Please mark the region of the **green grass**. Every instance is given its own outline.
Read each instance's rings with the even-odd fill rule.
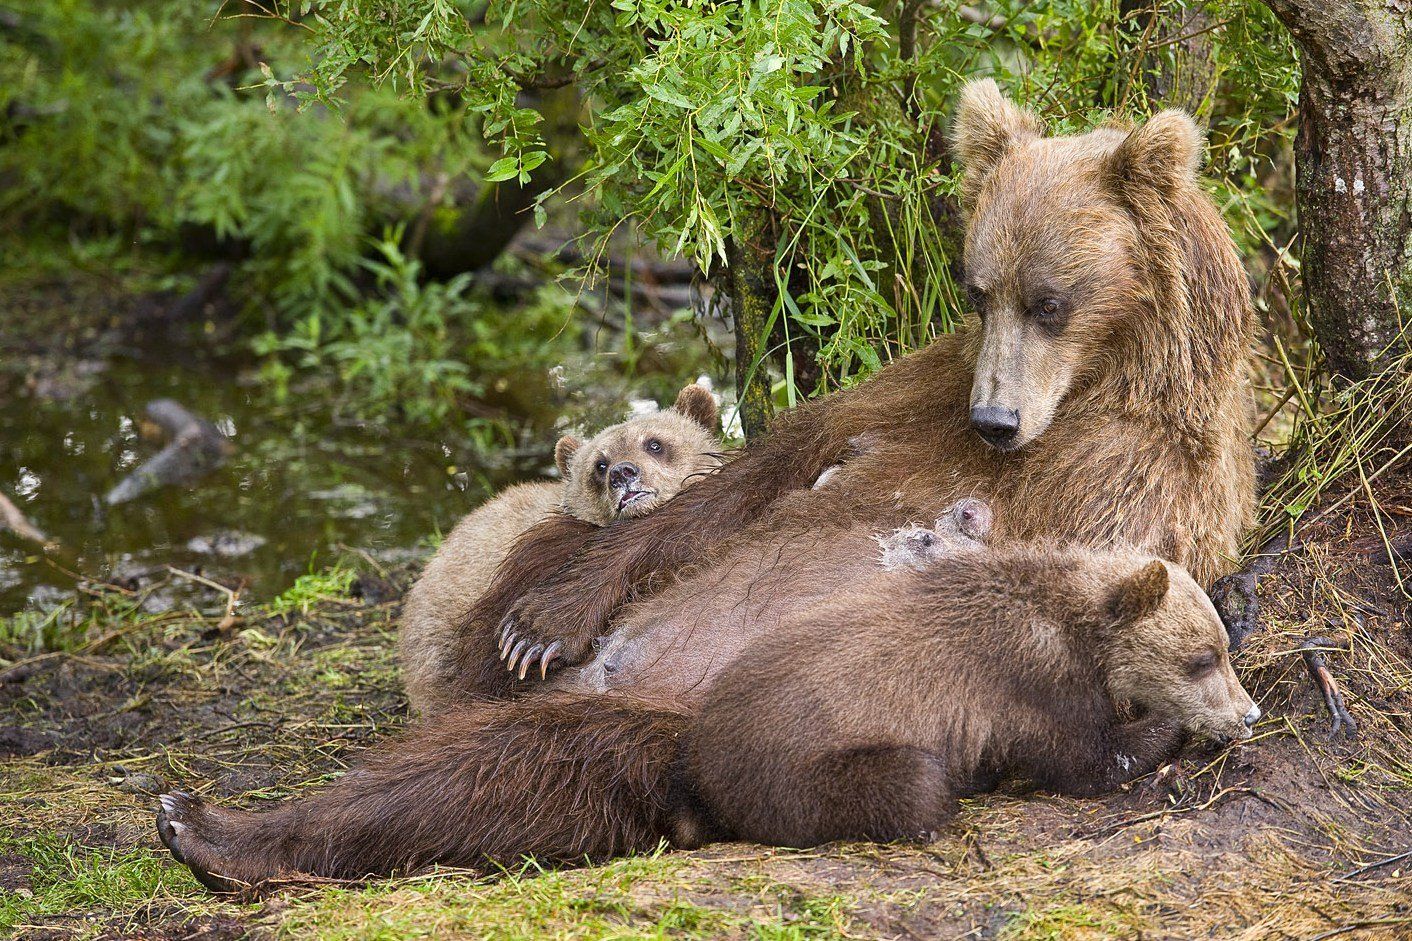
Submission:
[[[172,901],[200,890],[194,879],[184,869],[172,866],[167,858],[145,849],[112,850],[75,846],[71,840],[51,832],[19,837],[6,830],[0,837],[0,857],[27,861],[31,867],[27,888],[0,893],[0,932],[9,932],[49,916],[69,915],[87,911],[133,912],[162,901]]]
[[[1036,909],[1027,909],[1010,917],[1001,936],[1006,941],[1070,941],[1074,939],[1117,938],[1136,938],[1143,934],[1144,920],[1134,912],[1115,910],[1111,908],[1099,909],[1085,903],[1063,903]]]
[[[684,872],[685,858],[659,855],[617,860],[599,868],[542,872],[531,866],[487,881],[455,873],[378,883],[358,888],[328,888],[302,897],[282,914],[280,937],[370,941],[466,934],[498,941],[553,939],[592,941],[599,939],[640,939],[742,937],[768,941],[819,941],[847,937],[849,901],[840,895],[812,896],[773,882],[747,906],[709,907],[719,887]]]
[[[310,572],[297,578],[291,587],[264,605],[263,612],[267,616],[288,618],[292,613],[307,614],[317,603],[346,598],[357,573],[352,569],[340,563],[320,572]]]

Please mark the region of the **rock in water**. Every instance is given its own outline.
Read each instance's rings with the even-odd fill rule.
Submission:
[[[169,435],[171,440],[159,453],[138,467],[107,494],[104,501],[111,506],[128,502],[156,489],[169,485],[191,483],[223,464],[233,450],[232,446],[213,424],[195,415],[173,400],[162,399],[147,403],[146,415]]]
[[[188,541],[186,548],[192,552],[205,555],[212,555],[230,558],[246,555],[264,545],[267,540],[261,536],[234,530],[219,530],[209,534],[198,536]]]

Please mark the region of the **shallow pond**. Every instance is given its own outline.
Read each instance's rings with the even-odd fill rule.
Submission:
[[[401,436],[384,428],[336,421],[327,401],[301,401],[298,393],[279,404],[253,371],[217,361],[188,364],[119,358],[108,361],[65,361],[54,371],[17,379],[0,414],[0,489],[58,547],[47,555],[9,533],[0,533],[0,617],[29,608],[46,609],[73,597],[77,577],[100,581],[140,579],[172,566],[231,584],[245,583],[247,598],[267,598],[287,587],[299,574],[328,565],[349,548],[394,561],[451,524],[491,490],[534,469],[476,465],[470,448],[432,439]],[[191,485],[163,487],[122,505],[106,506],[103,497],[131,471],[162,448],[163,440],[143,418],[146,403],[166,396],[214,423],[234,445],[229,462]]]

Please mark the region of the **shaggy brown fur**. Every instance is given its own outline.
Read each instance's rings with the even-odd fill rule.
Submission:
[[[1247,737],[1252,706],[1230,670],[1222,627],[1206,597],[1184,572],[1149,557],[1023,549],[956,552],[921,571],[872,569],[836,601],[807,611],[749,646],[719,678],[697,720],[674,699],[548,694],[525,701],[477,704],[395,741],[332,785],[261,815],[214,808],[188,795],[166,795],[157,826],[164,841],[209,887],[225,889],[295,872],[342,877],[410,870],[433,863],[470,866],[512,862],[524,853],[560,863],[649,849],[660,839],[690,847],[718,833],[718,823],[751,838],[797,845],[838,836],[913,837],[941,822],[952,798],[1015,775],[1047,787],[1087,794],[1139,775],[1174,754],[1186,731],[1227,738]],[[1123,723],[1118,716],[1137,708],[1148,718]]]
[[[531,703],[487,702],[464,708],[385,744],[333,785],[260,814],[215,807],[185,793],[163,795],[157,830],[174,855],[214,891],[232,891],[296,872],[338,878],[411,871],[434,863],[485,868],[496,863],[511,864],[527,853],[548,861],[570,863],[653,849],[664,835],[686,844],[700,841],[689,812],[678,802],[674,771],[686,715],[674,709],[603,698],[579,699],[544,696]]]
[[[577,692],[613,692],[657,698],[683,705],[699,701],[715,676],[752,640],[851,586],[865,583],[887,570],[902,567],[922,568],[951,553],[984,547],[992,518],[984,502],[968,498],[953,505],[929,529],[910,523],[893,531],[876,532],[867,522],[848,525],[844,520],[806,534],[791,528],[781,529],[770,558],[775,562],[763,571],[757,562],[718,565],[701,578],[687,578],[667,588],[642,607],[649,609],[641,620],[635,607],[626,608],[615,633],[598,641],[596,655],[584,666],[567,670],[553,681],[554,688]],[[651,616],[651,610],[665,606],[684,613],[666,621]],[[894,512],[899,522],[907,517],[900,508]]]
[[[569,435],[560,439],[554,452],[562,480],[558,483],[529,483],[508,488],[467,516],[449,533],[407,597],[401,621],[399,652],[404,680],[413,711],[427,717],[450,704],[446,691],[471,688],[455,679],[461,647],[469,643],[461,631],[475,602],[482,596],[518,537],[558,512],[599,527],[618,519],[647,515],[690,483],[719,466],[718,409],[709,391],[698,384],[683,387],[671,409],[639,416],[601,430],[585,443]],[[493,643],[470,643],[478,657],[493,661]],[[505,685],[499,670],[491,677],[497,686]],[[528,673],[531,657],[525,656],[521,667]]]
[[[1245,371],[1252,320],[1244,275],[1220,217],[1197,183],[1170,116],[1126,134],[1109,127],[1078,137],[1038,138],[1037,121],[1005,103],[991,82],[969,87],[957,118],[957,143],[967,160],[970,221],[965,259],[985,320],[897,362],[866,383],[783,415],[763,441],[650,516],[601,529],[561,519],[542,524],[520,541],[473,612],[470,637],[485,641],[508,608],[514,644],[560,645],[564,662],[580,663],[623,603],[640,597],[621,619],[635,629],[692,639],[692,650],[711,649],[724,611],[739,619],[795,606],[812,587],[792,577],[790,567],[811,545],[830,546],[815,570],[845,567],[850,554],[876,557],[870,534],[934,516],[959,499],[976,496],[991,504],[996,544],[1043,538],[1097,547],[1125,545],[1185,565],[1203,586],[1226,570],[1254,507],[1254,480]],[[455,800],[444,800],[427,814],[451,827],[499,827],[501,818],[538,819],[561,800],[584,801],[585,813],[610,821],[641,820],[616,790],[543,791],[533,777],[509,778],[519,803],[448,823]],[[609,754],[633,767],[635,752],[610,748],[611,731],[582,746],[541,731],[534,699],[504,705],[504,721],[547,767],[593,765]],[[466,768],[495,767],[505,754],[501,741],[477,727],[448,725],[437,733],[458,744]],[[973,430],[969,408],[974,399],[1018,403],[1014,435],[993,446]],[[495,663],[491,648],[481,656],[467,644],[464,681],[475,689]],[[411,752],[404,773],[433,777],[443,770]],[[696,687],[650,697],[689,709]],[[644,725],[623,717],[623,741],[640,742]],[[845,462],[823,487],[809,489],[821,470]],[[360,858],[341,858],[340,867],[369,868]],[[860,455],[852,445],[862,434],[871,444]]]
[[[1045,790],[1082,795],[1102,792],[1174,758],[1188,733],[1226,741],[1248,737],[1259,712],[1238,682],[1227,659],[1227,636],[1207,597],[1185,572],[1144,556],[1019,549],[955,554],[919,572],[904,571],[857,588],[750,644],[719,676],[691,728],[687,773],[712,818],[739,838],[794,847],[847,838],[894,839],[925,838],[951,815],[957,798],[1014,778]]]
[[[1107,126],[1075,137],[1043,138],[1036,118],[1010,105],[988,80],[969,86],[960,105],[955,139],[966,168],[969,219],[965,264],[980,321],[895,363],[865,383],[787,413],[738,460],[655,515],[586,536],[572,561],[550,576],[506,585],[498,596],[522,594],[505,619],[517,642],[560,643],[565,663],[581,662],[622,604],[660,585],[662,572],[709,580],[712,563],[769,568],[781,524],[808,533],[839,518],[883,522],[898,501],[921,515],[973,494],[992,504],[998,542],[1048,537],[1097,547],[1129,544],[1184,565],[1204,587],[1227,570],[1255,507],[1247,363],[1253,321],[1246,282],[1228,232],[1194,175],[1196,130],[1186,116],[1168,112],[1132,132]],[[849,441],[867,433],[877,446],[849,460],[816,491],[800,493],[823,470],[849,454]],[[974,429],[972,407],[1016,418],[1010,437]],[[471,616],[495,624],[506,611],[486,601]],[[657,605],[650,615],[667,620],[685,613]]]

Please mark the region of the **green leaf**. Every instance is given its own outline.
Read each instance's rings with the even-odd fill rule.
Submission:
[[[518,159],[514,157],[505,157],[495,161],[488,170],[484,180],[491,183],[505,181],[517,176],[520,172]]]

